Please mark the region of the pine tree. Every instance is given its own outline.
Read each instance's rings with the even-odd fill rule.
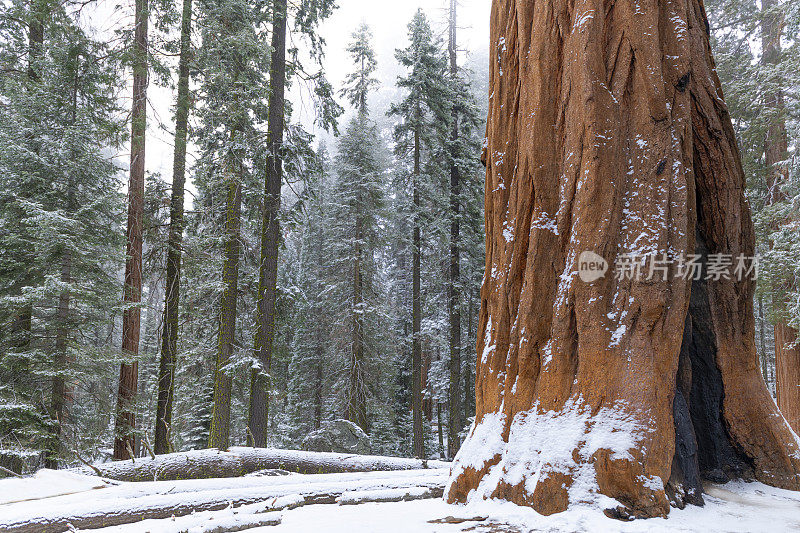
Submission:
[[[261,231],[261,256],[259,274],[257,321],[254,348],[255,363],[251,371],[251,386],[248,441],[251,446],[266,447],[269,405],[269,375],[275,331],[275,312],[278,266],[278,253],[280,234],[278,215],[280,210],[281,188],[283,184],[283,162],[281,153],[285,124],[285,106],[284,97],[286,81],[287,0],[274,0],[273,7],[272,52],[270,75],[267,144],[267,156],[264,186],[264,212]]]
[[[362,24],[353,35],[353,40],[347,49],[357,69],[347,77],[343,93],[357,112],[357,116],[348,126],[346,134],[339,143],[337,161],[337,202],[343,209],[338,214],[339,224],[351,225],[352,235],[340,235],[352,244],[352,249],[346,254],[352,274],[350,332],[350,359],[348,363],[348,373],[346,418],[364,429],[368,430],[367,409],[366,356],[365,352],[366,336],[365,322],[371,310],[368,303],[372,298],[364,292],[374,291],[374,252],[370,246],[375,244],[376,211],[380,206],[382,196],[379,183],[380,167],[375,154],[379,143],[375,126],[369,121],[368,94],[378,83],[373,74],[377,65],[371,43],[372,37],[369,28]]]
[[[449,331],[449,376],[447,400],[448,410],[447,456],[454,457],[460,446],[460,434],[464,429],[464,405],[469,403],[464,396],[462,384],[467,374],[464,361],[461,356],[464,344],[462,337],[462,310],[464,306],[464,287],[469,292],[476,282],[462,279],[462,249],[465,244],[482,248],[482,242],[471,237],[482,232],[473,232],[468,225],[462,235],[462,221],[469,223],[477,221],[479,227],[483,218],[481,210],[473,208],[481,201],[480,182],[474,178],[479,175],[479,160],[476,156],[480,152],[478,108],[472,93],[472,84],[458,64],[457,25],[457,0],[451,0],[448,25],[449,32],[448,46],[450,98],[450,136],[446,143],[449,177],[449,262],[447,288],[447,300]],[[478,269],[483,267],[479,262]]]
[[[291,149],[284,145],[284,131],[288,122],[284,93],[292,72],[302,70],[295,48],[291,50],[291,62],[286,60],[287,34],[287,22],[291,15],[295,23],[293,32],[307,38],[313,60],[321,64],[323,42],[316,37],[318,25],[331,14],[336,4],[331,0],[309,0],[302,2],[290,14],[286,0],[273,0],[273,29],[270,74],[269,109],[264,186],[257,312],[257,327],[254,339],[254,361],[251,372],[248,442],[255,446],[266,447],[269,409],[270,370],[275,334],[279,244],[281,239],[279,216],[281,205],[281,190],[284,179],[284,156]],[[330,86],[321,71],[311,78],[316,98],[318,121],[324,128],[335,128],[335,120],[341,113],[341,109],[333,100]]]
[[[224,2],[216,0],[205,0],[198,5],[203,31],[203,40],[199,55],[202,77],[201,92],[204,104],[200,112],[202,123],[199,133],[203,141],[201,160],[198,170],[203,176],[201,185],[207,192],[213,220],[222,248],[222,284],[218,310],[219,330],[215,357],[213,406],[209,446],[227,450],[230,440],[233,368],[236,364],[237,331],[236,326],[239,302],[240,261],[242,248],[242,200],[246,183],[253,185],[254,177],[249,170],[260,160],[258,127],[265,122],[266,110],[261,97],[266,90],[264,49],[268,49],[263,26],[265,16],[260,7],[241,2]]]
[[[445,76],[446,63],[438,41],[434,37],[427,19],[422,10],[418,10],[408,25],[410,46],[395,53],[400,64],[409,70],[408,76],[398,78],[398,86],[407,91],[405,98],[398,104],[392,106],[390,114],[399,116],[402,122],[395,127],[396,149],[397,155],[402,159],[410,158],[412,213],[412,289],[411,293],[412,313],[412,398],[414,455],[424,458],[422,401],[423,395],[422,370],[422,337],[421,265],[422,231],[420,213],[423,183],[427,176],[423,176],[423,151],[431,152],[436,149],[436,140],[445,137],[438,131],[449,123],[447,100],[448,94]]]
[[[319,170],[313,178],[307,182],[308,198],[297,238],[297,263],[296,287],[299,294],[292,323],[297,330],[293,340],[287,387],[288,391],[289,417],[292,426],[291,437],[295,444],[300,444],[304,436],[314,429],[318,429],[329,411],[329,397],[332,381],[329,370],[334,362],[330,347],[335,341],[331,332],[333,326],[329,307],[327,282],[330,277],[328,210],[330,206],[330,182],[328,154],[323,144],[318,151]]]
[[[69,450],[79,447],[78,421],[72,416],[70,400],[77,394],[73,387],[80,375],[92,330],[108,318],[102,310],[113,307],[117,245],[121,242],[117,229],[122,205],[116,168],[104,153],[104,149],[117,143],[121,125],[115,117],[119,111],[114,98],[117,74],[106,46],[87,37],[63,7],[41,2],[33,5],[42,11],[22,11],[0,23],[5,40],[0,44],[0,170],[0,249],[0,314],[3,331],[11,324],[12,335],[0,334],[0,432],[3,448],[24,457],[43,449],[47,466],[54,467],[69,455]],[[26,66],[18,50],[31,45],[28,39],[33,28],[33,53]],[[20,309],[25,309],[24,328],[13,326],[20,321]],[[27,78],[12,74],[27,69]],[[34,21],[29,26],[18,23],[25,20]]]

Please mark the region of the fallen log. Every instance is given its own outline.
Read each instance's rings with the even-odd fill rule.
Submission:
[[[352,474],[339,474],[315,476],[290,476],[247,478],[236,480],[159,481],[159,482],[123,484],[88,493],[48,498],[48,505],[36,505],[32,502],[21,502],[0,507],[0,531],[7,533],[59,533],[76,529],[94,529],[139,523],[145,520],[158,520],[229,508],[242,508],[239,514],[252,514],[278,511],[314,504],[336,504],[344,494],[348,500],[360,493],[364,503],[375,495],[382,497],[386,494],[396,495],[399,489],[407,489],[408,497],[442,497],[448,470],[431,470],[423,476],[420,472],[385,474],[376,472],[364,473],[360,478]]]
[[[408,470],[431,468],[450,468],[450,463],[415,459],[322,452],[261,448],[233,447],[225,452],[214,449],[199,450],[161,455],[151,458],[140,458],[97,465],[92,469],[82,466],[74,471],[87,475],[97,475],[109,479],[134,482],[168,480],[223,478],[238,477],[264,470],[276,469],[305,474]]]
[[[158,521],[129,524],[136,527],[130,531],[138,532],[145,531],[149,533],[232,533],[270,526],[276,526],[281,524],[282,517],[280,512],[271,512],[251,514],[237,514],[235,509],[233,514],[229,515],[204,517],[199,520],[194,516],[188,516],[166,521],[166,524],[162,524]],[[115,533],[120,533],[121,525],[114,528]]]

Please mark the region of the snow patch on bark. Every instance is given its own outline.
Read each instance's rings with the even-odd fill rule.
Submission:
[[[487,364],[489,355],[496,349],[496,345],[492,341],[492,324],[491,317],[489,317],[486,326],[484,341],[484,349],[481,358],[481,364]]]
[[[478,471],[500,456],[499,462],[491,467],[476,489],[469,493],[468,502],[489,499],[500,483],[516,486],[523,482],[527,494],[533,494],[539,482],[548,478],[553,473],[562,473],[573,479],[568,489],[570,503],[595,503],[614,506],[619,504],[599,493],[594,466],[594,455],[601,450],[609,451],[611,460],[634,460],[631,450],[638,449],[644,433],[652,431],[631,415],[622,401],[611,407],[603,407],[593,416],[581,397],[569,399],[561,411],[540,410],[538,402],[530,410],[517,413],[511,424],[508,441],[502,439],[505,418],[502,405],[498,412],[487,414],[473,429],[456,457],[450,480],[451,485],[468,467]],[[663,480],[656,476],[640,476],[639,482],[654,491],[663,490]]]
[[[503,429],[505,424],[505,417],[502,405],[500,409],[496,412],[486,414],[478,424],[474,423],[467,438],[456,455],[455,462],[458,466],[454,469],[453,474],[458,470],[463,471],[468,468],[479,470],[488,462],[495,458],[497,454],[501,453],[506,445],[502,438]],[[456,475],[451,475],[450,483],[452,483]]]

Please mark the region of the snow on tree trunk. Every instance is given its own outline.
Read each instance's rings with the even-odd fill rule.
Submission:
[[[694,282],[676,272],[677,257],[698,253],[707,267],[709,253],[753,256],[754,236],[738,149],[709,48],[708,24],[702,2],[634,2],[494,0],[491,18],[491,61],[486,190],[486,273],[482,289],[476,379],[476,423],[458,454],[446,495],[450,502],[491,496],[530,506],[545,514],[563,511],[571,504],[588,502],[605,507],[612,516],[661,516],[669,512],[669,496],[679,504],[701,501],[699,478],[750,477],[784,488],[800,489],[800,446],[766,390],[754,351],[753,276]],[[578,262],[583,251],[594,252],[612,264],[605,276],[588,283],[578,277]],[[627,254],[649,257],[641,276],[615,276],[614,263]],[[664,253],[671,259],[666,274],[646,272]]]

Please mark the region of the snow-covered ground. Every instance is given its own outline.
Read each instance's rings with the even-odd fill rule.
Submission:
[[[622,522],[608,518],[598,509],[578,506],[566,512],[547,517],[513,504],[491,501],[462,506],[448,505],[440,498],[429,498],[446,483],[447,469],[406,471],[304,475],[132,483],[106,483],[94,477],[65,472],[42,471],[32,478],[0,480],[0,532],[29,523],[56,524],[65,518],[85,516],[113,516],[161,506],[177,510],[212,508],[184,516],[152,519],[94,530],[123,533],[158,533],[229,531],[245,529],[260,533],[462,532],[521,532],[536,531],[559,532],[644,532],[679,531],[709,533],[718,532],[767,532],[800,531],[800,493],[773,488],[759,483],[733,483],[707,486],[704,508],[690,506],[683,510],[672,509],[669,518]],[[324,495],[325,504],[312,504],[314,495]]]
[[[578,507],[566,512],[546,517],[531,510],[508,503],[490,502],[467,506],[448,505],[440,499],[392,503],[367,503],[357,506],[310,506],[284,513],[282,524],[276,527],[253,529],[259,533],[318,532],[321,526],[328,533],[407,532],[519,532],[674,532],[725,533],[731,532],[766,533],[800,531],[800,493],[777,489],[758,483],[736,483],[707,487],[705,508],[690,506],[683,510],[673,508],[668,519],[654,519],[623,522],[606,517],[600,510]],[[448,517],[462,519],[477,518],[486,520],[471,520],[456,524],[430,523]]]

